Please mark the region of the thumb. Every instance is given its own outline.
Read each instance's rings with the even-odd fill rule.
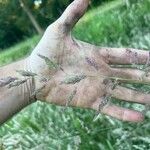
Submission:
[[[64,29],[65,32],[69,32],[75,25],[78,21],[85,13],[89,4],[89,0],[74,0],[67,8],[62,15],[58,20],[59,23],[60,21],[60,23]]]

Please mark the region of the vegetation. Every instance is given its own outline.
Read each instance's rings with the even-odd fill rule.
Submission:
[[[0,64],[7,64],[23,57],[26,57],[30,52],[31,54],[31,52],[36,45],[40,39],[40,36],[34,36],[34,37],[27,39],[27,40],[20,43],[14,46],[4,50],[3,52],[0,52]]]
[[[79,149],[83,150],[85,149],[89,150],[93,149],[110,150],[141,150],[150,149],[150,124],[149,120],[150,116],[148,112],[144,122],[137,124],[122,122],[106,116],[100,115],[95,119],[95,111],[73,108],[67,108],[64,112],[62,107],[60,107],[39,102],[38,102],[24,110],[0,128],[1,142],[7,150],[18,149],[33,149],[35,150],[40,149],[44,150],[63,149]],[[79,23],[75,29],[73,34],[78,38],[82,40],[102,46],[121,47],[133,47],[143,49],[150,49],[150,16],[149,10],[150,0],[140,0],[130,3],[130,1],[125,1],[129,3],[124,3],[118,0],[118,1],[106,3],[106,4],[90,11],[86,15]],[[39,39],[39,35],[9,49],[0,54],[0,63],[3,64],[19,59],[30,52]],[[138,104],[132,105],[118,101],[118,105],[124,105],[131,108],[143,111],[143,106]],[[139,88],[144,91],[148,91],[150,88],[147,86],[140,86]],[[125,85],[134,88],[136,87],[132,85]]]
[[[5,48],[9,47],[17,42],[19,42],[24,39],[32,36],[36,34],[34,33],[41,33],[48,25],[50,23],[57,19],[62,13],[64,10],[73,0],[43,0],[45,1],[39,0],[17,0],[19,1],[11,0],[12,1],[4,0],[0,0],[0,51],[4,50]],[[112,1],[110,0],[102,0],[98,1],[96,0],[92,0],[91,6],[94,5],[96,6],[106,1]]]

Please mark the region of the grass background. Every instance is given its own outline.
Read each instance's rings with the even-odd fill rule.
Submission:
[[[150,149],[150,115],[148,112],[144,122],[138,124],[122,122],[112,118],[101,115],[95,122],[94,120],[95,112],[90,110],[67,108],[63,114],[61,107],[38,102],[25,109],[14,117],[0,128],[1,146],[2,147],[7,150],[29,150],[27,149],[36,150],[65,150],[63,149],[72,150],[124,150],[146,150]],[[72,34],[77,38],[100,46],[121,47],[129,47],[150,50],[150,10],[149,12],[150,4],[150,0],[137,0],[132,2],[119,0],[110,2],[88,12],[75,28]],[[29,54],[38,42],[40,38],[39,36],[34,36],[34,37],[6,50],[2,53],[0,53],[0,64],[3,65],[24,57]],[[125,107],[131,107],[138,110],[143,109],[142,105],[136,104],[131,106],[127,103]],[[143,86],[139,89],[145,91],[149,90],[149,87]],[[123,105],[121,101],[117,104]]]

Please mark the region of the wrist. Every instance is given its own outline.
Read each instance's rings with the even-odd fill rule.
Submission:
[[[30,104],[34,101],[36,100],[31,97],[31,93],[33,92],[34,88],[34,82],[33,78],[31,79],[32,78],[27,79],[27,77],[24,77],[18,73],[17,72],[16,70],[26,70],[27,68],[27,60],[29,59],[26,59],[19,61],[6,66],[0,68],[0,76],[2,83],[6,79],[11,77],[15,79],[10,82],[6,82],[4,86],[4,84],[1,84],[0,91],[0,122],[1,124],[8,120],[11,117]]]

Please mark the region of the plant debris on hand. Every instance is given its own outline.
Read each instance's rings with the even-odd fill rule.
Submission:
[[[62,84],[74,84],[78,83],[82,80],[86,78],[86,75],[72,75],[70,76],[65,79],[63,79],[65,80],[60,83]]]
[[[20,70],[16,70],[16,72],[17,72],[21,75],[25,77],[33,77],[38,75],[34,73],[29,71]]]
[[[36,90],[32,93],[31,97],[36,97],[36,95],[40,93],[45,87],[47,85],[45,85],[40,88]]]
[[[0,87],[3,87],[11,83],[12,82],[13,82],[19,78],[9,77],[7,77],[5,78],[0,79]]]
[[[97,70],[99,70],[99,66],[98,65],[95,61],[96,60],[91,59],[88,57],[85,58],[85,59],[88,64],[93,67]]]
[[[77,88],[75,88],[70,94],[68,97],[66,104],[66,107],[70,106],[69,105],[73,100],[73,99],[77,92]]]
[[[64,72],[63,68],[55,62],[51,60],[47,57],[40,54],[38,54],[39,57],[44,60],[46,64],[49,68],[50,69],[59,69],[63,71]]]
[[[26,82],[27,82],[28,79],[23,79],[25,80],[17,80],[13,82],[11,82],[8,86],[9,89],[13,87],[19,86],[20,85]]]
[[[111,98],[111,96],[109,94],[104,96],[103,95],[102,99],[101,103],[100,103],[98,111],[101,112],[103,108],[107,105]]]

